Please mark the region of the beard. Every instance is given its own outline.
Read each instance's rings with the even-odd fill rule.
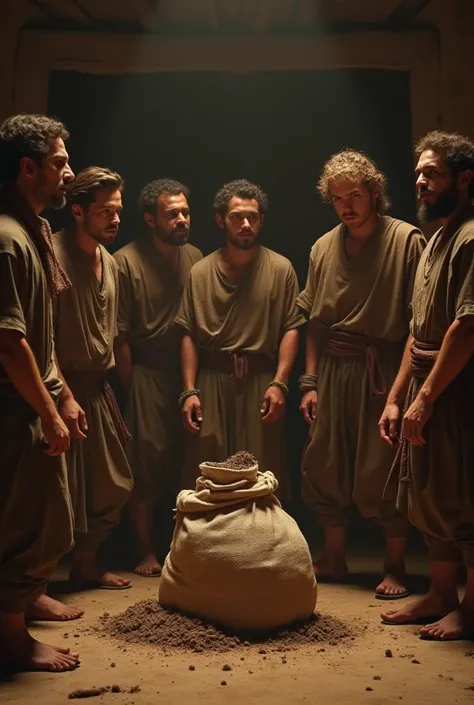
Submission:
[[[444,191],[439,194],[435,202],[431,204],[427,202],[422,202],[419,207],[418,212],[418,216],[422,222],[429,222],[449,217],[456,209],[459,204],[459,194],[457,190],[456,184],[453,183]]]
[[[226,236],[227,242],[234,247],[243,251],[247,251],[253,249],[257,244],[258,233],[252,232],[251,237],[249,232],[249,238],[245,240],[240,239],[239,237],[235,236],[227,231]]]
[[[62,194],[54,194],[56,195],[52,196],[49,204],[50,209],[59,210],[63,209],[66,205],[66,197]]]
[[[188,242],[190,235],[190,229],[188,225],[178,227],[169,232],[159,227],[154,228],[154,233],[159,240],[168,245],[179,247],[183,246]]]

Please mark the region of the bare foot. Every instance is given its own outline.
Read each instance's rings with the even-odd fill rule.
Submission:
[[[427,620],[436,616],[445,616],[457,607],[454,600],[450,601],[446,600],[440,595],[430,592],[425,596],[417,600],[398,610],[390,610],[381,614],[382,620],[388,623],[395,624],[407,624],[416,623],[424,619]]]
[[[57,621],[68,621],[77,619],[83,616],[84,611],[76,607],[64,604],[42,593],[27,609],[26,616],[26,620]]]
[[[71,653],[69,649],[47,645],[34,639],[25,631],[19,639],[17,634],[14,639],[5,641],[0,652],[0,663],[3,667],[16,671],[42,671],[61,672],[73,670],[79,666],[79,657],[77,653]]]
[[[137,565],[134,571],[137,574],[141,576],[146,577],[160,576],[162,572],[162,567],[155,555],[149,554]]]
[[[433,623],[420,628],[418,633],[424,638],[436,640],[457,640],[474,637],[474,617],[471,613],[467,613],[461,607],[451,612],[441,619]]]
[[[399,575],[399,577],[393,572],[387,572],[382,581],[375,590],[376,596],[381,596],[389,598],[392,597],[395,599],[402,596],[404,597],[408,596],[408,591],[404,584],[405,580],[405,576]]]
[[[324,556],[318,561],[313,563],[314,574],[320,579],[325,580],[323,579],[334,581],[343,581],[347,578],[348,572],[348,567],[344,557],[328,557]]]
[[[79,585],[90,585],[104,588],[115,589],[125,589],[131,586],[129,580],[109,572],[102,571],[92,566],[85,570],[83,566],[76,565],[72,567],[69,577],[70,582]]]

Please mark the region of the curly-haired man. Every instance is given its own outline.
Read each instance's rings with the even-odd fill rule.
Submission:
[[[405,608],[383,614],[384,620],[391,623],[431,622],[419,630],[422,636],[439,640],[474,638],[474,420],[472,409],[474,390],[474,212],[472,204],[474,193],[474,142],[460,135],[435,131],[425,136],[417,146],[418,163],[416,169],[421,218],[429,221],[438,220],[442,226],[423,253],[414,284],[411,332],[399,373],[390,392],[379,424],[382,438],[392,444],[396,435],[396,427],[404,409],[399,450],[393,473],[400,506],[407,511],[411,522],[423,535],[428,546],[431,565],[431,587],[428,594]],[[467,571],[467,586],[460,604],[456,588],[459,564],[464,560]]]
[[[360,152],[346,149],[330,158],[324,167],[319,183],[319,190],[324,200],[331,203],[341,223],[316,241],[311,251],[306,287],[297,301],[308,316],[305,375],[299,380],[303,396],[300,409],[311,428],[302,463],[304,500],[324,530],[325,543],[322,559],[314,565],[320,578],[343,579],[347,575],[346,550],[347,527],[351,505],[355,505],[363,517],[379,522],[387,538],[384,578],[376,590],[376,596],[382,599],[395,599],[407,596],[404,568],[407,521],[392,502],[385,501],[382,496],[393,459],[392,449],[382,443],[377,431],[377,423],[400,362],[409,330],[411,297],[415,273],[425,242],[422,233],[413,226],[385,215],[389,205],[385,177],[370,158]]]
[[[227,184],[216,194],[214,206],[216,222],[226,235],[224,246],[203,259],[193,267],[176,321],[185,331],[182,342],[183,393],[180,398],[184,425],[189,432],[182,485],[193,488],[202,461],[223,461],[237,450],[248,450],[255,455],[262,471],[272,471],[280,482],[280,497],[287,501],[289,488],[285,464],[284,414],[288,381],[298,348],[298,328],[305,322],[296,305],[298,286],[295,272],[288,259],[259,244],[259,235],[268,205],[266,196],[258,186],[245,180],[238,180]]]

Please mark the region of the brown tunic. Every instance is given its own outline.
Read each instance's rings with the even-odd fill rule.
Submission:
[[[71,549],[73,522],[64,457],[50,457],[44,453],[42,426],[38,415],[23,399],[9,380],[4,369],[0,366],[0,549],[0,611],[22,612],[41,593],[61,557]],[[54,360],[53,332],[51,302],[43,266],[31,236],[14,214],[0,214],[0,328],[16,331],[24,336],[34,354],[42,380],[55,401],[62,388]]]
[[[302,466],[304,500],[323,525],[342,525],[346,523],[351,505],[355,504],[363,516],[381,522],[389,534],[400,535],[405,531],[405,521],[396,510],[395,503],[381,499],[393,458],[393,452],[379,437],[377,424],[385,403],[385,394],[371,395],[366,357],[362,355],[336,356],[328,353],[325,341],[339,332],[352,336],[363,336],[377,344],[378,352],[377,367],[389,389],[397,373],[409,328],[411,295],[417,265],[425,244],[424,236],[413,226],[390,217],[381,217],[377,230],[354,258],[348,258],[345,251],[345,227],[340,225],[320,238],[311,250],[307,284],[297,301],[316,329],[321,346],[318,364],[318,412],[310,430]]]
[[[76,530],[81,534],[76,539],[76,550],[96,551],[118,521],[123,507],[128,500],[132,487],[132,475],[104,390],[106,372],[114,366],[113,343],[117,331],[118,287],[118,269],[114,258],[99,244],[102,261],[102,281],[98,281],[90,259],[78,246],[72,232],[62,231],[53,237],[54,250],[59,262],[70,278],[72,287],[59,295],[55,303],[55,334],[57,355],[62,372],[76,399],[85,412],[88,424],[87,438],[82,441],[72,439],[70,449],[66,456],[71,494],[76,521]]]
[[[247,450],[256,456],[262,471],[272,470],[280,484],[280,496],[286,500],[290,491],[286,470],[284,426],[283,420],[270,424],[262,424],[260,411],[262,400],[276,370],[279,345],[285,333],[304,324],[304,319],[296,305],[298,290],[297,278],[291,263],[284,257],[264,247],[260,247],[258,254],[238,283],[231,283],[219,267],[220,251],[214,252],[193,267],[176,322],[193,336],[202,356],[209,352],[235,353],[266,356],[275,362],[267,370],[253,372],[240,379],[223,371],[201,368],[197,380],[203,412],[203,419],[199,435],[187,437],[187,451],[182,483],[183,487],[193,487],[199,472],[199,463],[206,461],[222,461],[238,450]]]
[[[408,511],[409,519],[424,535],[429,545],[431,557],[436,560],[456,560],[459,556],[459,550],[463,551],[467,565],[474,569],[474,418],[472,412],[472,400],[474,396],[474,359],[472,359],[435,402],[432,416],[422,433],[427,442],[424,446],[408,445],[409,479],[403,507]],[[474,314],[474,211],[469,211],[448,226],[449,232],[444,235],[442,229],[432,238],[421,259],[414,285],[412,331],[416,342],[440,349],[447,331],[454,321]],[[407,407],[414,401],[424,380],[413,377],[405,403]]]
[[[132,435],[128,450],[129,461],[134,475],[136,493],[146,498],[176,493],[182,452],[183,433],[177,401],[181,388],[179,357],[180,336],[173,324],[191,268],[202,257],[202,253],[189,243],[179,248],[179,261],[177,271],[172,271],[165,259],[149,239],[143,238],[130,243],[115,254],[119,269],[119,284],[120,292],[118,322],[119,331],[126,333],[132,350],[133,375],[124,418]]]

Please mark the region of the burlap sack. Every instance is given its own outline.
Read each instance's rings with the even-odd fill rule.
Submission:
[[[317,591],[309,548],[295,521],[284,511],[273,493],[279,484],[271,472],[259,473],[257,464],[244,470],[221,467],[205,463],[200,466],[202,476],[197,481],[195,491],[185,490],[178,495],[176,524],[171,548],[164,565],[158,600],[165,608],[176,609],[225,626],[234,630],[251,631],[269,630],[310,616],[315,610]]]

